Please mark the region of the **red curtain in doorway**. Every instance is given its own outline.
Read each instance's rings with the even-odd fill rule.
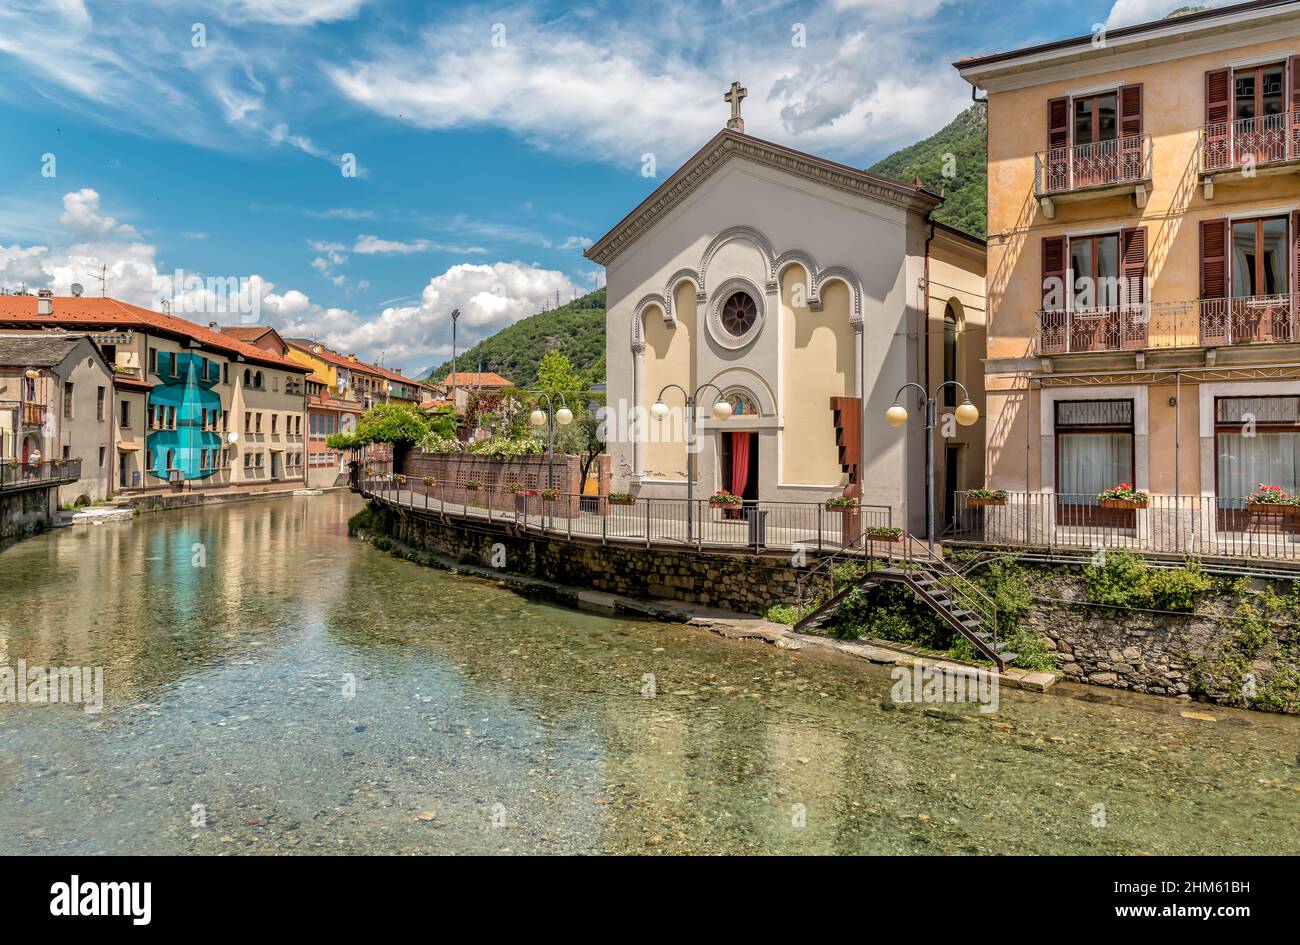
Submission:
[[[742,495],[747,484],[749,472],[751,433],[732,433],[731,437],[731,480],[729,491],[735,495]]]

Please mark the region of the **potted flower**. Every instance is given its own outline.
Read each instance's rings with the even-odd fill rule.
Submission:
[[[399,485],[403,485],[407,482],[407,477],[403,474],[394,474],[392,477],[393,481]]]
[[[367,476],[373,476],[375,473],[375,468],[371,465],[366,465],[364,471]]]
[[[897,527],[876,526],[866,529],[865,536],[869,542],[898,542],[902,540],[903,530]]]
[[[833,512],[838,511],[841,516],[841,544],[846,547],[856,542],[860,534],[861,520],[861,512],[858,498],[842,495],[829,498],[824,503],[824,509]]]
[[[422,482],[426,489],[434,487],[436,484],[436,479],[431,476],[425,476],[422,478]]]
[[[633,494],[625,492],[612,492],[608,495],[607,500],[610,505],[627,506],[632,506],[635,502],[636,498]]]
[[[1098,493],[1098,497],[1101,507],[1109,509],[1144,509],[1148,507],[1150,499],[1149,494],[1144,491],[1136,490],[1131,483],[1121,483],[1116,486]]]
[[[966,493],[968,506],[1006,506],[1010,495],[1006,490],[991,490],[984,488],[971,489]]]
[[[526,491],[524,486],[518,482],[513,482],[509,484],[508,489],[511,493],[517,496],[523,495]]]
[[[481,489],[482,485],[481,481],[473,478],[465,480],[464,488],[469,491],[477,491]]]
[[[722,489],[709,497],[708,503],[711,508],[725,509],[740,508],[743,504],[743,497],[729,493],[726,489]]]
[[[1297,507],[1293,498],[1279,486],[1259,483],[1257,490],[1247,497],[1248,508],[1250,512],[1258,514],[1292,514]]]
[[[560,495],[559,489],[554,487],[549,487],[541,490],[540,495],[543,502],[554,502],[558,500]]]

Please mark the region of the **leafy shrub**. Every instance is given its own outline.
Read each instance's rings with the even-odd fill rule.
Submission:
[[[800,612],[797,608],[784,604],[777,603],[768,608],[766,615],[766,619],[772,622],[791,626],[796,623],[801,616]]]
[[[1187,611],[1193,609],[1198,596],[1212,588],[1213,582],[1194,560],[1181,568],[1153,569],[1140,555],[1124,550],[1106,551],[1102,565],[1089,565],[1084,571],[1084,585],[1089,601],[1121,607]]]

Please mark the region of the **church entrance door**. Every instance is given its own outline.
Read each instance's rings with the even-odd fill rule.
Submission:
[[[754,432],[727,432],[722,435],[721,468],[722,488],[745,499],[747,506],[759,498],[758,451],[759,435]],[[727,509],[725,515],[729,518],[743,518],[742,509]]]

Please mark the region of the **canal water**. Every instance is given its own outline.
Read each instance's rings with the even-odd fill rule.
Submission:
[[[1300,854],[1300,720],[1070,686],[1051,696],[1003,691],[997,713],[894,705],[888,671],[858,662],[722,639],[706,631],[577,613],[381,554],[345,534],[358,499],[338,493],[149,515],[128,523],[56,531],[0,551],[0,666],[90,666],[104,669],[106,697],[98,714],[74,705],[0,704],[0,853],[887,853]],[[1217,721],[1183,718],[1189,708]]]

